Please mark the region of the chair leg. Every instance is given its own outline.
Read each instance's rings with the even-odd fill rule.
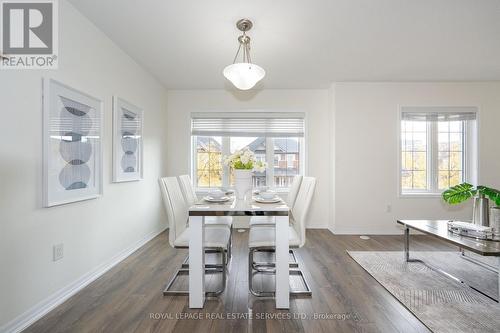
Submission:
[[[300,276],[305,287],[305,290],[291,291],[290,290],[290,295],[296,296],[300,296],[311,297],[312,295],[312,290],[311,290],[303,273],[302,270],[298,269],[290,270],[290,272],[291,276],[293,274],[300,275]]]
[[[232,225],[231,223],[230,230],[230,234],[228,247],[227,252],[227,260],[228,262],[226,264],[232,259],[232,242],[233,230]]]
[[[204,294],[208,297],[211,297],[218,296],[224,292],[226,285],[226,280],[227,280],[226,276],[227,272],[227,268],[226,263],[227,265],[226,253],[226,249],[222,248],[220,248],[221,257],[222,273],[222,281],[221,286],[218,290],[211,292],[207,292]]]
[[[254,254],[255,250],[254,248],[250,248],[249,251],[249,257],[248,264],[249,262],[248,269],[248,280],[249,290],[251,294],[257,297],[270,297],[274,296],[275,292],[266,292],[258,291],[254,290],[253,285],[253,277],[254,275],[252,267],[253,259]]]
[[[254,290],[253,285],[253,276],[257,273],[253,273],[253,267],[252,267],[254,252],[257,250],[254,248],[250,248],[249,250],[248,271],[249,275],[248,276],[248,280],[249,290],[251,294],[257,297],[271,297],[275,295],[275,292],[266,292]]]
[[[189,272],[189,270],[185,268],[181,268],[177,270],[177,271],[171,279],[167,284],[163,292],[164,297],[168,295],[173,296],[182,296],[189,295],[189,292],[187,291],[174,290],[170,290],[171,287],[179,275],[187,275]]]
[[[225,250],[227,250],[223,248],[219,248],[214,252],[221,253],[221,264],[205,264],[205,273],[208,274],[218,273],[222,273],[222,285],[218,290],[214,291],[209,291],[205,292],[206,297],[210,297],[217,296],[223,293],[225,289],[227,278],[227,267],[226,262],[227,262]],[[186,258],[181,266],[167,284],[163,292],[163,295],[168,296],[185,296],[189,295],[189,291],[173,290],[169,290],[179,275],[189,275],[189,264],[186,264],[188,257]]]
[[[266,292],[254,290],[253,285],[253,276],[257,274],[275,274],[276,270],[275,268],[275,263],[261,263],[260,267],[254,268],[255,264],[254,259],[254,253],[258,251],[261,252],[262,249],[257,248],[249,249],[249,263],[248,267],[249,271],[248,281],[249,285],[249,290],[254,296],[259,297],[271,297],[275,295],[275,292],[273,291]],[[294,291],[290,291],[290,296],[303,296],[308,297],[312,296],[312,292],[302,271],[298,267],[298,263],[295,255],[292,250],[290,250],[294,258],[295,263],[289,263],[294,267],[290,266],[290,275],[300,275],[300,276],[305,287],[305,290]],[[266,252],[271,252],[267,248],[262,250]],[[257,272],[253,272],[254,269]]]
[[[181,265],[181,268],[189,268],[189,254],[185,259]],[[205,268],[219,268],[224,266],[225,265],[217,264],[205,264]],[[220,250],[208,249],[206,249],[204,254],[209,253],[220,253]],[[227,265],[227,262],[226,263]]]
[[[252,264],[253,269],[262,272],[269,271],[266,269],[262,269],[261,267],[267,268],[268,267],[275,267],[275,263],[273,262],[255,262],[255,260]],[[289,252],[292,256],[293,257],[293,261],[289,263],[289,268],[298,268],[298,262],[295,254],[292,248],[291,250],[290,248]],[[270,248],[266,248],[264,249],[256,249],[255,253],[256,252],[267,252],[274,253],[275,251],[276,250]]]
[[[167,284],[163,292],[164,296],[185,296],[189,295],[189,291],[175,290],[170,290],[171,287],[177,278],[181,275],[189,275],[189,268],[181,268],[177,270],[177,271],[171,279]],[[218,268],[213,268],[209,269],[205,269],[205,273],[207,274],[220,273],[225,274],[224,269]],[[211,292],[206,292],[207,296]]]

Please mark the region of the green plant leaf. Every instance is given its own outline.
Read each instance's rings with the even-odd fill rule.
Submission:
[[[486,196],[496,204],[497,206],[500,205],[500,191],[495,189],[484,186],[478,186],[478,191]]]
[[[444,201],[448,203],[453,205],[461,203],[467,200],[475,195],[477,191],[472,184],[467,183],[464,183],[454,186],[447,190],[443,192],[442,196]]]

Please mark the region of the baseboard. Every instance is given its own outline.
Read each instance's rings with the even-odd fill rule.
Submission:
[[[336,235],[401,235],[403,229],[396,225],[391,226],[346,226],[334,227],[328,228],[332,233]]]
[[[334,229],[333,227],[329,226],[327,229],[333,234],[335,234]]]
[[[1,327],[0,328],[0,333],[16,333],[20,332],[29,326],[52,310],[101,276],[116,265],[136,251],[145,244],[164,231],[165,229],[159,231],[155,231],[147,235],[137,242],[119,253],[106,262],[99,266],[40,302],[28,310]]]

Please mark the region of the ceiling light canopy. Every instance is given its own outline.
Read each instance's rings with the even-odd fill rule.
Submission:
[[[237,88],[241,90],[248,90],[255,86],[255,84],[265,76],[265,70],[261,67],[251,62],[250,49],[250,37],[246,36],[246,31],[250,30],[253,25],[251,21],[247,19],[240,19],[236,24],[238,29],[244,33],[238,37],[239,46],[232,64],[224,68],[223,75]],[[242,62],[236,62],[242,49]]]

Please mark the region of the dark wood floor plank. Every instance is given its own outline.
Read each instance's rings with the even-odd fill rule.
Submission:
[[[274,300],[255,298],[248,293],[248,231],[241,233],[233,231],[233,257],[230,264],[226,290],[220,297],[207,300],[205,308],[201,310],[188,309],[188,297],[166,297],[162,295],[163,288],[179,267],[187,255],[187,250],[172,249],[168,243],[168,232],[164,232],[74,296],[28,328],[24,332],[163,332],[238,332],[406,332],[429,332],[427,328],[354,261],[345,251],[354,250],[401,251],[403,245],[401,236],[373,236],[368,240],[363,240],[356,236],[336,236],[325,230],[307,230],[307,244],[295,252],[313,292],[313,298],[292,298],[290,311],[274,310]],[[424,235],[412,236],[412,250],[454,250],[449,245]],[[255,276],[255,288],[273,288],[273,276]],[[221,276],[206,277],[211,288],[216,288]],[[187,276],[179,280],[179,286],[187,288]],[[294,288],[301,285],[297,280],[292,280]],[[291,316],[283,321],[283,316]]]

